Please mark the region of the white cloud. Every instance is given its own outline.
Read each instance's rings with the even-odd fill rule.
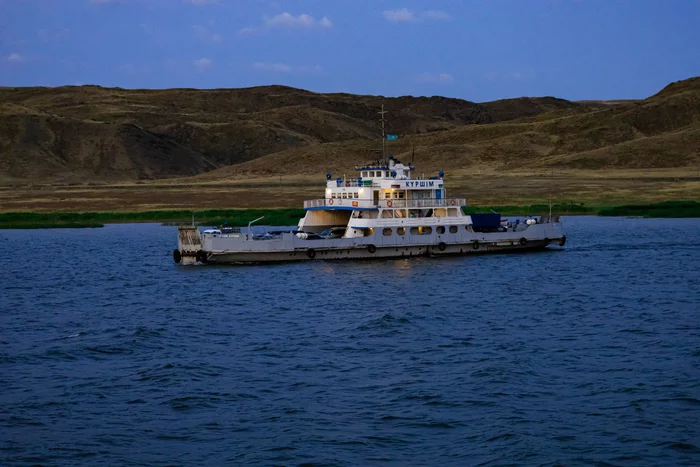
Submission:
[[[237,32],[241,35],[251,34],[265,29],[282,28],[309,29],[314,28],[330,29],[334,26],[328,17],[324,16],[318,20],[312,16],[307,14],[301,14],[297,16],[285,12],[275,16],[263,18],[263,24],[262,28],[257,28],[249,27],[241,29]]]
[[[448,73],[441,73],[437,74],[433,73],[426,73],[419,74],[418,81],[419,83],[442,84],[450,84],[454,82],[454,79],[452,75]]]
[[[205,27],[200,25],[194,25],[193,29],[196,35],[201,41],[219,43],[222,41],[222,36],[218,34],[211,31]]]
[[[136,74],[136,68],[133,64],[129,63],[119,66],[117,70],[123,73],[127,74],[131,74],[130,75]]]
[[[300,14],[299,16],[295,16],[287,12],[285,12],[270,18],[265,18],[265,25],[270,28],[277,27],[289,27],[308,28],[318,26],[318,27],[331,28],[332,24],[329,19],[325,16],[318,21],[308,14]]]
[[[279,63],[274,63],[256,62],[252,65],[253,69],[264,71],[279,73],[297,73],[301,74],[318,73],[322,72],[323,68],[319,65],[311,66],[295,66]]]
[[[509,71],[488,71],[483,74],[483,78],[488,81],[494,82],[501,81],[505,82],[512,81],[530,81],[536,79],[536,72],[531,68],[525,68],[525,69]]]
[[[291,71],[291,66],[284,64],[270,64],[261,62],[257,62],[253,64],[253,68],[259,70],[279,72],[287,72]]]
[[[429,20],[448,21],[452,18],[448,14],[440,10],[430,10],[422,13],[422,17]]]
[[[387,21],[396,23],[403,22],[417,22],[425,20],[428,21],[432,20],[435,21],[447,21],[451,19],[449,15],[443,11],[439,10],[430,10],[422,12],[417,16],[414,12],[409,10],[406,8],[400,8],[402,9],[387,10],[382,13],[384,17]]]
[[[12,53],[7,57],[7,61],[12,62],[20,62],[24,60],[24,57],[17,53]]]
[[[247,28],[243,28],[238,31],[238,34],[241,35],[248,35],[253,34],[258,31],[256,28],[248,27]]]
[[[218,0],[183,0],[184,3],[196,6],[204,6],[209,5],[218,4]]]
[[[207,58],[201,58],[196,60],[195,61],[194,59],[193,64],[199,71],[203,71],[207,69],[211,68],[213,61]]]
[[[417,19],[412,11],[405,8],[394,10],[388,10],[383,12],[383,16],[390,22],[413,22],[417,21]]]

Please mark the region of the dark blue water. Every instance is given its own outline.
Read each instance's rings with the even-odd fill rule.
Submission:
[[[155,225],[112,225],[96,230],[0,231],[0,466],[49,465],[577,465],[700,465],[700,220],[652,220],[586,217],[565,219],[569,241],[565,251],[528,254],[358,262],[322,262],[250,267],[179,267],[171,261],[177,230]]]

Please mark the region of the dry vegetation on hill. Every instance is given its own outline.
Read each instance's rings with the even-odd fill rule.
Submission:
[[[256,178],[261,189],[271,184],[288,185],[290,197],[299,188],[295,180],[322,180],[326,172],[351,175],[354,166],[376,158],[381,147],[378,111],[383,103],[388,111],[388,131],[401,135],[399,141],[386,143],[389,151],[405,162],[412,159],[420,172],[448,171],[459,186],[474,186],[474,176],[504,180],[511,174],[546,174],[552,171],[575,178],[584,171],[591,180],[600,180],[599,174],[626,180],[625,170],[645,177],[657,172],[662,183],[684,182],[684,176],[696,176],[700,159],[700,77],[673,83],[649,98],[639,101],[596,101],[572,102],[551,97],[512,99],[481,103],[441,97],[397,98],[343,94],[321,94],[280,86],[234,89],[195,90],[191,89],[129,90],[93,86],[46,88],[0,88],[0,184],[5,186],[48,185],[121,185],[120,190],[131,183],[131,191],[159,206],[169,206],[164,189],[150,189],[164,184],[192,191],[190,185],[238,184],[245,179]],[[68,191],[59,207],[57,199],[46,205],[46,209],[87,208],[74,200]],[[22,209],[22,194],[4,194],[4,211]],[[693,195],[695,188],[677,190],[658,186],[663,199]],[[95,204],[118,210],[121,198],[115,195],[108,204]],[[534,193],[514,194],[513,199],[540,197]],[[572,188],[571,194],[589,198],[585,191]],[[101,195],[81,193],[86,199],[96,201]],[[226,199],[225,206],[235,206],[235,200]],[[254,188],[241,187],[248,194]],[[246,198],[249,206],[256,201]]]

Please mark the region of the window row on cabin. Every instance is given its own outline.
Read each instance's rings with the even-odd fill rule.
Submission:
[[[359,194],[357,192],[353,193],[340,193],[336,194],[334,191],[331,195],[332,198],[347,199],[357,199],[359,198]]]
[[[390,177],[390,172],[388,171],[384,171],[378,170],[380,171],[362,171],[361,173],[361,177],[363,178],[384,177]]]
[[[432,227],[411,227],[409,231],[410,235],[428,235],[432,234]],[[394,228],[383,228],[383,236],[389,236],[393,235]],[[400,227],[396,229],[396,234],[400,236],[406,235],[407,229],[404,227]],[[437,226],[436,229],[436,233],[440,235],[446,232],[445,226]],[[458,232],[458,226],[454,225],[449,226],[449,233],[454,234]],[[465,226],[465,230],[470,230],[469,226]]]

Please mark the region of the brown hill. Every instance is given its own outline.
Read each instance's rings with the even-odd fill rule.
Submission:
[[[482,104],[442,97],[409,97],[389,98],[343,94],[321,94],[280,86],[239,89],[194,90],[190,89],[150,90],[107,89],[95,86],[67,87],[55,88],[0,88],[0,176],[6,179],[56,180],[71,181],[148,179],[192,175],[296,148],[305,149],[332,142],[376,140],[380,136],[379,110],[383,102],[389,113],[389,129],[403,135],[445,131],[473,124],[486,124],[514,118],[534,115],[554,109],[578,109],[586,106],[553,98],[533,99],[513,100]]]
[[[402,160],[413,160],[424,171],[464,169],[474,166],[502,169],[534,169],[551,167],[596,169],[615,168],[667,168],[695,166],[700,162],[700,77],[671,84],[650,98],[640,101],[623,101],[610,105],[593,101],[587,106],[554,109],[529,117],[481,125],[469,125],[429,134],[414,134],[391,144],[391,151]],[[196,177],[203,180],[223,179],[248,174],[270,175],[280,173],[320,173],[334,168],[342,173],[367,160],[374,146],[367,141],[324,144],[303,150],[294,148],[245,163],[216,170]],[[507,112],[508,106],[503,106],[498,111]],[[506,102],[497,101],[484,106]]]
[[[596,168],[619,167],[681,167],[696,163],[700,128],[700,77],[671,84],[645,101],[573,102],[551,97],[510,99],[478,104],[464,100],[439,97],[389,97],[342,94],[319,94],[283,86],[204,90],[182,89],[156,90],[129,90],[92,86],[48,88],[0,88],[0,178],[7,180],[78,181],[152,179],[198,175],[197,179],[208,180],[258,174],[323,173],[327,170],[344,171],[375,157],[381,145],[378,111],[383,103],[388,111],[388,129],[402,138],[388,144],[389,150],[404,160],[413,156],[422,170],[467,168],[476,165],[506,169],[548,167]]]

